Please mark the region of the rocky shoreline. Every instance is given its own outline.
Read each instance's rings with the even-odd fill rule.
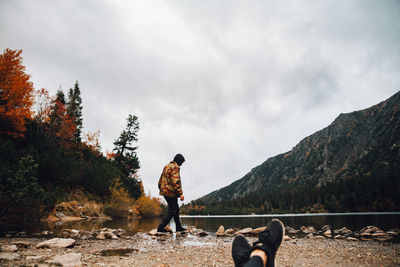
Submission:
[[[82,231],[71,229],[67,229],[58,237],[48,230],[29,237],[23,232],[9,232],[4,238],[0,238],[0,266],[152,266],[233,266],[230,249],[231,243],[235,235],[240,234],[245,235],[251,243],[255,241],[257,235],[263,228],[226,229],[221,225],[216,233],[210,233],[194,227],[188,227],[188,231],[181,233],[174,233],[160,234],[154,230],[147,233],[138,233],[132,236],[126,235],[124,229],[112,229],[106,228],[90,231]],[[338,229],[332,229],[327,225],[318,230],[311,226],[294,229],[287,226],[285,240],[278,252],[276,260],[276,266],[293,266],[297,265],[310,266],[368,266],[372,265],[385,266],[400,265],[400,245],[398,238],[400,233],[399,229],[392,229],[386,232],[374,226],[368,226],[356,232],[351,231],[345,227]]]

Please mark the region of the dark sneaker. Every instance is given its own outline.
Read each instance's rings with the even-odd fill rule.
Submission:
[[[169,231],[164,228],[158,228],[157,231],[159,233],[169,233]]]
[[[239,235],[234,238],[234,239],[232,243],[232,255],[235,266],[236,267],[240,267],[242,266],[249,261],[250,257],[251,247],[244,236],[240,235]]]
[[[259,240],[253,243],[253,247],[252,250],[257,249],[263,250],[267,255],[267,262],[266,267],[274,267],[274,261],[276,252],[283,240],[285,233],[285,229],[283,223],[277,219],[273,219],[269,224],[266,229],[259,234]]]
[[[177,227],[176,230],[178,232],[183,232],[187,230],[186,228],[181,227]]]

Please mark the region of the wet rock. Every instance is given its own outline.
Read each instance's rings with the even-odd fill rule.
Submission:
[[[70,229],[71,237],[78,237],[80,233],[80,231],[78,230],[72,229],[71,231]]]
[[[370,234],[375,233],[381,231],[381,229],[375,226],[366,226],[368,227],[364,227],[363,230],[362,228],[360,232],[363,233],[372,233]]]
[[[71,267],[75,267],[82,266],[81,260],[82,256],[80,253],[71,253],[63,255],[58,255],[51,258],[50,260],[46,261],[47,262],[53,264],[59,264],[62,266]]]
[[[250,228],[245,228],[236,232],[235,231],[235,235],[240,235],[238,234],[246,235],[251,234],[253,229],[249,227]]]
[[[395,236],[399,235],[399,233],[392,231],[388,231],[386,232],[388,235]]]
[[[0,251],[5,252],[16,252],[18,249],[16,245],[4,245],[0,247]]]
[[[331,226],[329,225],[324,225],[321,229],[326,232],[326,231],[331,230]]]
[[[12,253],[0,252],[0,260],[7,260],[11,261],[19,258],[20,256],[20,255],[16,253]]]
[[[306,234],[312,233],[316,233],[316,231],[314,227],[312,226],[307,227],[303,226],[302,225],[301,230],[302,232]]]
[[[57,213],[56,211],[56,216],[60,218],[66,217],[66,215],[59,211]]]
[[[230,228],[226,230],[225,233],[227,235],[232,235],[238,230],[234,228]]]
[[[152,236],[155,236],[157,233],[157,229],[152,229],[148,234]]]
[[[194,235],[201,236],[207,236],[208,234],[208,233],[201,229],[198,229],[193,226],[190,226],[190,228],[189,226],[187,230],[190,231],[188,232]]]
[[[76,241],[73,239],[55,238],[48,240],[40,243],[36,245],[36,248],[47,248],[45,247],[54,248],[65,248],[72,247],[75,245]]]
[[[349,235],[353,233],[352,231],[345,227],[343,227],[340,229],[334,230],[335,235],[336,234],[345,235]]]
[[[103,240],[107,239],[106,238],[104,232],[100,232],[96,235],[96,239]]]
[[[265,225],[264,227],[260,227],[255,229],[253,229],[251,233],[254,235],[258,235],[258,234],[263,231],[267,228]]]
[[[331,238],[332,234],[331,230],[329,229],[324,232],[324,236]]]
[[[110,232],[104,232],[104,234],[105,238],[109,239],[113,239],[114,240],[118,239],[118,236],[113,233],[114,232],[108,231]]]
[[[97,234],[96,238],[99,239],[103,239],[101,240],[107,239],[111,239],[115,240],[118,239],[117,233],[118,235],[119,233],[119,231],[115,229],[105,228],[104,228]]]
[[[358,235],[365,238],[368,238],[372,236],[372,234],[370,233],[362,233]]]
[[[116,235],[119,237],[126,233],[126,231],[124,229],[120,228],[118,228],[117,231]]]
[[[12,244],[17,246],[18,247],[23,248],[27,248],[32,245],[31,244],[31,243],[27,241],[15,241],[13,242],[12,243]]]
[[[219,227],[216,233],[216,236],[220,237],[225,235],[225,230],[223,225],[219,226]]]
[[[201,229],[198,230],[200,231],[196,234],[199,236],[207,236],[208,234],[208,233]]]
[[[374,233],[373,232],[372,237],[376,238],[379,237],[389,237],[389,235],[387,233],[383,232],[376,232],[378,233]]]
[[[292,234],[296,234],[300,232],[300,230],[296,230],[293,228],[289,226],[286,226],[285,229],[287,233]]]
[[[42,231],[41,234],[42,235],[44,236],[53,235],[54,233],[48,230],[44,230],[46,231]]]

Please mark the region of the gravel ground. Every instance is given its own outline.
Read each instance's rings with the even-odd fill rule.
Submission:
[[[198,237],[188,234],[184,236],[160,237],[152,237],[146,234],[138,234],[132,237],[126,237],[115,240],[79,240],[73,248],[58,249],[36,249],[35,245],[47,239],[39,238],[0,238],[0,246],[10,245],[16,241],[23,241],[31,243],[27,248],[20,248],[15,252],[6,252],[18,256],[13,260],[0,260],[0,266],[53,266],[47,262],[51,257],[71,253],[80,253],[82,266],[191,266],[233,266],[231,255],[231,244],[233,237],[218,238],[214,235],[203,237]],[[374,241],[359,241],[337,240],[330,239],[318,240],[306,238],[298,238],[283,242],[276,256],[276,266],[400,266],[400,244]],[[247,238],[251,241],[255,241],[255,238]]]

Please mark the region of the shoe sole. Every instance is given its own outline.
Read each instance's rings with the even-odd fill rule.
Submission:
[[[274,219],[270,222],[275,221],[276,221],[280,223],[282,228],[282,239],[278,248],[276,249],[278,250],[284,239],[285,233],[285,227],[283,223],[283,222],[278,219]]]

